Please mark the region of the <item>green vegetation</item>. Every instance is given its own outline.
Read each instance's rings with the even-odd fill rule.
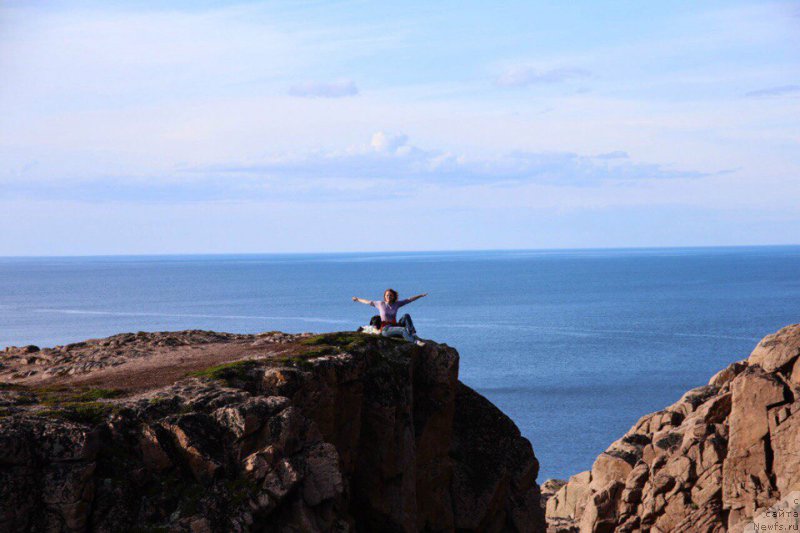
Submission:
[[[291,366],[307,370],[313,368],[314,365],[310,362],[304,357],[294,356],[296,357],[289,357],[277,358],[273,360],[284,365]]]
[[[306,346],[316,346],[332,348],[338,348],[344,351],[351,351],[365,347],[372,341],[371,336],[362,333],[352,332],[337,332],[312,336],[300,340],[299,343]],[[332,353],[337,353],[335,350],[327,353],[320,353],[320,355],[328,355]]]
[[[369,336],[365,334],[354,332],[337,332],[312,336],[299,340],[300,344],[312,346],[317,346],[324,345],[340,347],[352,347],[363,346],[368,344]]]
[[[325,346],[317,349],[313,349],[303,352],[302,356],[306,358],[311,358],[324,356],[331,355],[335,355],[341,353],[340,350],[335,347],[331,346]]]
[[[37,403],[37,398],[29,388],[22,385],[10,383],[0,383],[0,392],[5,392],[9,394],[4,395],[4,400],[7,404],[20,405],[32,404]]]
[[[369,356],[371,371],[384,372],[402,371],[408,364],[407,352],[397,354],[395,350],[386,348],[398,346],[409,346],[404,339],[387,338],[356,332],[337,332],[311,336],[300,340],[298,344],[317,348],[298,355],[306,358],[345,352],[358,352],[365,353]],[[410,345],[411,349],[418,349],[415,345]]]
[[[33,393],[25,392],[13,398],[14,405],[30,405],[38,403],[38,399]]]
[[[58,405],[58,409],[43,410],[38,413],[38,415],[67,420],[78,423],[96,425],[102,423],[108,415],[113,412],[113,408],[110,404],[98,402],[69,402]]]
[[[148,404],[152,406],[160,406],[165,405],[171,402],[171,398],[161,397],[153,397],[148,400]]]
[[[16,403],[17,405],[28,404],[37,404],[49,407],[49,409],[34,411],[38,415],[81,423],[96,425],[104,421],[109,414],[116,411],[117,407],[109,403],[100,402],[99,400],[115,398],[121,395],[122,391],[115,389],[91,388],[81,388],[62,386],[32,388],[17,386],[12,389],[24,391],[25,395],[18,397]]]
[[[257,366],[257,361],[251,360],[244,360],[235,362],[223,364],[207,368],[206,369],[190,373],[189,375],[195,377],[212,379],[225,382],[230,386],[234,381],[246,379],[250,370]]]
[[[115,389],[92,388],[88,389],[79,389],[64,387],[52,387],[48,388],[33,389],[39,403],[45,405],[58,406],[67,403],[72,403],[95,402],[102,399],[108,399],[115,398],[121,395],[122,391]]]
[[[368,346],[372,339],[370,335],[354,332],[338,332],[311,336],[299,340],[298,344],[302,347],[309,347],[289,357],[275,358],[275,362],[302,368],[310,368],[314,366],[307,360],[313,358],[339,354],[350,351],[354,351]]]

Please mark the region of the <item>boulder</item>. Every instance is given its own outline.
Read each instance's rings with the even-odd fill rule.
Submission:
[[[768,336],[761,340],[748,358],[748,363],[752,365],[758,365],[766,372],[774,372],[787,366],[794,362],[800,355],[800,323],[785,327],[774,334]]]

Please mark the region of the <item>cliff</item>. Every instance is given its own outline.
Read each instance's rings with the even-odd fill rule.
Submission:
[[[544,531],[536,479],[538,465],[529,441],[521,437],[515,425],[486,399],[457,381],[459,356],[453,348],[433,343],[420,347],[395,340],[350,333],[313,336],[276,333],[242,336],[190,330],[186,332],[127,334],[43,350],[33,346],[5,349],[0,360],[0,531],[338,531]]]
[[[676,403],[661,411],[644,416],[623,436],[597,458],[591,470],[575,475],[563,486],[551,483],[545,485],[558,490],[547,502],[548,531],[617,532],[647,531],[660,532],[703,532],[740,531],[748,521],[800,487],[800,324],[787,327],[761,340],[747,360],[735,363],[713,376],[707,385],[689,391]]]

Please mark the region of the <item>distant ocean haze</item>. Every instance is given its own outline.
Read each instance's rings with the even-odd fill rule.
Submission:
[[[800,246],[678,249],[475,252],[59,258],[0,258],[0,347],[29,344],[49,346],[131,331],[206,329],[235,332],[349,330],[366,323],[375,310],[352,302],[351,296],[379,299],[387,286],[397,289],[402,297],[428,291],[431,295],[402,309],[412,314],[421,336],[454,345],[461,354],[460,377],[512,417],[531,442],[541,463],[540,481],[550,477],[565,477],[591,467],[593,459],[641,416],[675,402],[686,390],[706,383],[711,375],[733,361],[746,357],[760,338],[790,323],[800,322]]]

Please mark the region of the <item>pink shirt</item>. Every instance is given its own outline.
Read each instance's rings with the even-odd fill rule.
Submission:
[[[407,299],[399,300],[391,304],[389,304],[384,301],[370,301],[370,305],[378,309],[382,322],[396,322],[396,318],[397,310],[411,301]]]

